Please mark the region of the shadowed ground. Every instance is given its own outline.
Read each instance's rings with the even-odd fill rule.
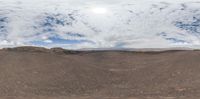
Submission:
[[[31,47],[21,47],[17,48],[0,50],[0,98],[3,99],[199,99],[200,93],[200,51],[178,51],[146,52],[111,51],[71,51],[58,48],[50,49]]]

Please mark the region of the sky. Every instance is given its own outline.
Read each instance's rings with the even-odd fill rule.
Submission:
[[[200,0],[0,0],[0,47],[33,46],[38,46],[50,48],[55,47],[60,47],[70,49],[105,48],[119,49],[122,48],[158,48],[181,47],[200,48]]]

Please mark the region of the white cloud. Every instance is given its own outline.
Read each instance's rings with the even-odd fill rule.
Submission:
[[[21,45],[31,44],[32,41],[40,41],[49,44],[40,46],[53,47],[60,47],[76,49],[77,48],[116,48],[114,47],[136,48],[140,47],[144,48],[157,47],[192,46],[196,46],[200,44],[200,34],[200,25],[196,27],[196,32],[190,31],[190,29],[182,29],[176,26],[177,21],[189,24],[195,21],[193,18],[194,16],[200,19],[199,0],[128,0],[59,0],[0,0],[0,19],[2,15],[3,16],[7,17],[9,21],[6,23],[2,23],[0,20],[0,25],[2,24],[6,27],[7,31],[0,32],[6,34],[6,37],[0,39],[2,41],[0,45],[12,45],[16,46]],[[80,40],[91,41],[89,42],[76,43],[68,44],[64,44],[54,43],[52,37],[57,37],[57,36],[63,39],[74,40]],[[47,22],[47,17],[55,18],[59,21],[57,24],[55,19],[50,20],[54,26],[44,26],[44,23]],[[97,8],[104,9],[104,13],[99,14],[91,12]],[[161,33],[167,33],[163,35],[158,35]],[[62,22],[65,23],[64,27]]]

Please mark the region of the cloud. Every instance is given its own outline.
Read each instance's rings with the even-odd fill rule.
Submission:
[[[0,47],[9,46],[34,45],[48,47],[60,47],[72,49],[87,48],[149,48],[156,47],[154,48],[167,47],[197,47],[200,43],[199,35],[200,31],[200,13],[198,0],[149,0],[84,0],[86,1],[78,0],[5,0],[0,0]],[[107,10],[106,13],[101,14],[95,13],[91,10],[97,8],[102,8]]]

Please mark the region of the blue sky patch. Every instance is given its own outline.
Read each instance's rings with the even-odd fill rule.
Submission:
[[[73,40],[65,39],[57,37],[50,37],[49,40],[50,40],[54,43],[63,44],[77,44],[87,42],[91,42],[87,40]]]
[[[93,43],[94,45],[94,42],[87,40],[73,40],[60,38],[56,36],[55,37],[51,37],[47,39],[53,42],[51,42],[51,43],[43,41],[43,40],[33,41],[29,42],[32,44],[37,45],[43,45],[44,46],[52,44],[74,44],[89,43]]]
[[[7,30],[8,18],[6,17],[1,17],[0,15],[0,36],[1,38],[5,38],[7,35]]]
[[[200,18],[194,17],[193,18],[193,22],[188,23],[180,22],[182,21],[177,21],[175,25],[177,25],[175,26],[181,29],[186,30],[192,33],[200,33]]]
[[[178,39],[176,38],[164,38],[167,40],[172,42],[173,43],[189,43],[187,41]]]
[[[67,36],[78,37],[86,37],[82,34],[78,33],[67,32],[69,33],[66,33]]]

